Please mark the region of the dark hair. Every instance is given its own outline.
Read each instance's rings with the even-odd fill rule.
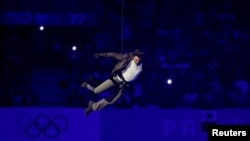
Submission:
[[[140,58],[141,60],[144,56],[144,54],[138,53],[134,53],[134,56],[136,56]]]
[[[144,59],[143,58],[145,54],[144,52],[138,49],[137,48],[134,52],[134,56],[136,56],[140,58],[140,59]]]

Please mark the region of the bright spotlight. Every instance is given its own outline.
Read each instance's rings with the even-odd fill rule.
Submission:
[[[40,26],[40,31],[43,31],[44,30],[44,26]]]
[[[78,48],[75,46],[73,46],[72,49],[74,51]]]
[[[167,84],[171,85],[172,84],[172,80],[170,79],[168,79],[167,82]]]

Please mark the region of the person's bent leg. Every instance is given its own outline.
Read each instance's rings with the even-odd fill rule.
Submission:
[[[105,81],[95,88],[88,84],[86,84],[86,87],[94,93],[92,94],[98,94],[110,88],[116,86],[114,85],[119,85],[119,83],[122,83],[116,78],[118,77],[115,77],[111,78]],[[89,101],[89,105],[88,106],[85,110],[85,115],[87,115],[92,111],[96,111],[101,109],[107,106],[109,103],[107,99],[103,99],[97,102],[93,102],[96,100],[93,100]]]
[[[112,80],[108,79],[102,83],[98,86],[92,89],[95,94],[98,94],[110,88],[115,86],[115,85]]]
[[[111,97],[104,98],[97,102],[94,102],[92,105],[92,107],[93,111],[97,111],[102,109],[108,105],[113,104],[120,98],[123,92],[123,88],[119,89],[118,93],[115,94],[117,95],[114,95]]]
[[[98,111],[102,109],[108,105],[109,105],[109,102],[105,99],[100,99],[102,100],[97,101],[99,102],[89,101],[89,105],[88,103],[89,106],[85,109],[85,115],[87,116],[93,111]]]
[[[94,102],[92,105],[92,110],[94,111],[98,111],[102,109],[108,105],[109,105],[109,102],[104,98],[98,101],[99,102]]]
[[[115,77],[108,79],[99,85],[100,86],[94,87],[89,84],[86,84],[86,87],[90,90],[94,92],[94,94],[98,94],[112,87],[113,87],[119,83],[122,83],[116,78],[118,77]]]

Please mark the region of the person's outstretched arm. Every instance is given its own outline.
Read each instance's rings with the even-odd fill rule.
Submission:
[[[104,53],[95,53],[94,56],[95,58],[104,57],[111,57],[118,60],[122,60],[130,57],[133,56],[133,53],[122,53],[110,52],[106,52]]]

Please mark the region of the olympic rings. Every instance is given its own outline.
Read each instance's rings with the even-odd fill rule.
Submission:
[[[24,130],[25,134],[29,137],[32,138],[36,138],[40,136],[42,134],[48,138],[54,139],[55,138],[59,136],[61,132],[66,130],[67,129],[69,125],[69,121],[68,120],[65,116],[61,115],[58,115],[51,119],[48,115],[42,114],[41,114],[33,118],[35,119],[30,121],[25,125]]]

